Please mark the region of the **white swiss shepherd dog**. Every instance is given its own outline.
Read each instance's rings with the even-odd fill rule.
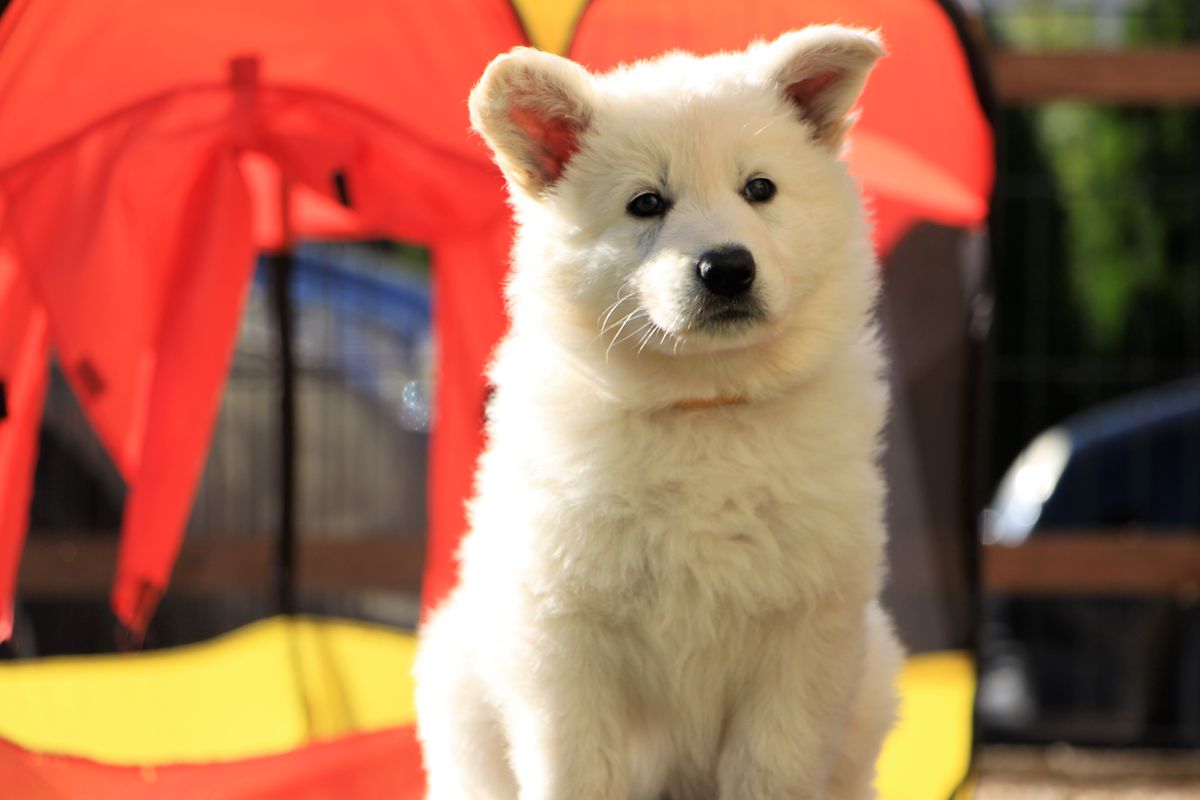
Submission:
[[[798,30],[740,52],[700,58],[677,52],[598,75],[557,56],[522,47],[495,58],[470,96],[470,114],[507,178],[519,227],[507,297],[512,322],[489,371],[495,387],[461,561],[461,583],[421,633],[417,705],[431,800],[857,800],[873,797],[874,762],[897,709],[894,682],[902,653],[877,599],[882,579],[884,485],[876,462],[887,399],[873,314],[878,275],[858,186],[839,158],[855,102],[882,47],[871,32],[826,25]]]

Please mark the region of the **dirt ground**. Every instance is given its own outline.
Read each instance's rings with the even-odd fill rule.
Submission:
[[[975,800],[1200,800],[1200,752],[1162,752],[1107,750],[1089,750],[1060,746],[1045,749],[989,747],[978,758]]]

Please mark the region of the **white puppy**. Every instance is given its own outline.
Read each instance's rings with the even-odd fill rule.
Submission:
[[[471,114],[508,179],[519,228],[508,298],[513,325],[494,358],[488,436],[461,553],[461,584],[425,628],[417,667],[419,720],[432,800],[810,800],[871,798],[875,756],[896,712],[893,681],[901,651],[876,600],[882,574],[884,488],[875,462],[886,397],[872,316],[877,273],[857,185],[838,158],[852,107],[881,48],[874,34],[838,27],[811,27],[737,53],[701,58],[675,53],[598,76],[560,57],[521,47],[494,60],[469,98]]]

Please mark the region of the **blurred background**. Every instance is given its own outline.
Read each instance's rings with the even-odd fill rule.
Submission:
[[[977,6],[990,40],[999,98],[997,187],[990,225],[993,288],[991,333],[984,360],[981,471],[982,604],[979,619],[978,733],[985,742],[1188,748],[1200,746],[1200,428],[1200,166],[1197,62],[1175,61],[1200,37],[1200,5],[1182,0],[1114,2],[989,2]],[[1081,761],[1059,752],[1024,765],[1118,788],[1136,769],[1112,756]],[[1200,793],[1198,773],[1160,762],[1144,769],[1163,774],[1156,792]]]
[[[993,62],[1001,99],[997,189],[992,214],[993,324],[984,366],[985,404],[981,543],[984,547],[977,714],[981,737],[988,742],[1191,748],[1200,746],[1200,581],[1197,574],[1200,525],[1200,170],[1197,64],[1171,60],[1200,37],[1200,5],[1180,0],[1145,2],[984,3],[983,20],[999,53]],[[1128,763],[1106,770],[1100,761],[1068,762],[1056,768],[1118,786]],[[1200,792],[1200,777],[1185,770],[1162,783]],[[1075,61],[1036,62],[1045,51],[1078,55]]]
[[[974,714],[980,796],[1033,798],[1111,796],[1200,797],[1200,468],[1200,4],[1191,0],[974,0],[954,10],[971,53],[973,75],[995,128],[997,176],[987,231],[969,231],[923,223],[896,245],[887,258],[881,315],[892,352],[895,405],[884,463],[892,486],[889,603],[913,652],[972,652],[977,677]],[[297,416],[297,611],[413,628],[418,621],[426,526],[427,442],[436,424],[430,256],[419,246],[389,241],[299,245],[292,266]],[[274,580],[280,512],[279,341],[271,306],[270,257],[256,271],[208,459],[171,585],[144,639],[150,650],[201,641],[280,611]],[[29,538],[21,566],[14,640],[0,647],[8,658],[114,652],[123,640],[107,603],[124,500],[124,486],[56,367],[41,424]]]

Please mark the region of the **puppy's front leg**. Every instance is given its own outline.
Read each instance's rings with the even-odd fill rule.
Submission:
[[[520,800],[627,800],[629,790],[628,759],[626,748],[626,709],[601,635],[564,622],[554,634],[541,640],[556,642],[553,648],[536,648],[536,661],[527,662],[527,673],[520,681],[520,689],[506,715],[512,764],[518,782]]]
[[[826,800],[831,770],[842,744],[849,708],[861,676],[864,635],[861,622],[813,613],[800,619],[775,625],[765,636],[764,653],[744,694],[734,708],[718,767],[719,800]]]

